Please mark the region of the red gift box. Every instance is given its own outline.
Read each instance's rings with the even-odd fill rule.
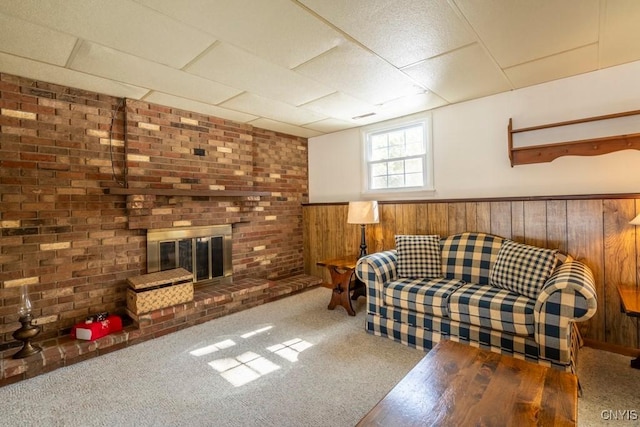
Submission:
[[[82,340],[88,340],[92,341],[105,336],[111,333],[121,331],[122,329],[122,321],[120,317],[116,315],[109,315],[106,320],[90,323],[81,323],[73,326],[70,337]]]

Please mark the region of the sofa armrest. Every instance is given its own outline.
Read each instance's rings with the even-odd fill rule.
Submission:
[[[383,294],[384,284],[397,278],[397,252],[395,249],[367,255],[359,259],[356,266],[356,275],[365,285],[367,289],[367,295],[368,311],[374,313],[379,311],[378,307],[383,306]]]
[[[593,274],[587,266],[579,261],[574,260],[560,265],[546,282],[537,298],[534,311],[535,327],[535,339],[539,346],[540,357],[569,363],[571,346],[571,330],[574,322],[586,321],[595,314],[597,307],[597,298]]]

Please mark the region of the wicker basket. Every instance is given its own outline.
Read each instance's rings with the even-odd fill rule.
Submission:
[[[127,291],[127,307],[133,314],[141,314],[183,303],[189,302],[193,300],[194,291],[191,273],[184,269],[178,268],[179,269],[169,270],[132,277],[127,280],[129,287]]]

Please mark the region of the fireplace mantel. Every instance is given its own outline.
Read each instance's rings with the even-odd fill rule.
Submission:
[[[182,189],[162,189],[140,188],[130,188],[112,187],[107,189],[108,194],[117,195],[147,195],[170,196],[181,196],[204,197],[245,197],[270,196],[272,192],[260,191],[221,190],[204,190]]]

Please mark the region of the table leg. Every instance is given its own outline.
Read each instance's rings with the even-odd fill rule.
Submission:
[[[350,316],[355,316],[355,311],[351,303],[350,295],[350,286],[352,277],[355,271],[351,269],[341,270],[333,266],[329,268],[333,285],[332,297],[328,306],[328,309],[333,310],[338,304],[344,307]]]
[[[360,296],[366,296],[366,287],[364,283],[360,279],[356,278],[352,287],[353,292],[351,298],[352,301],[356,301]]]

